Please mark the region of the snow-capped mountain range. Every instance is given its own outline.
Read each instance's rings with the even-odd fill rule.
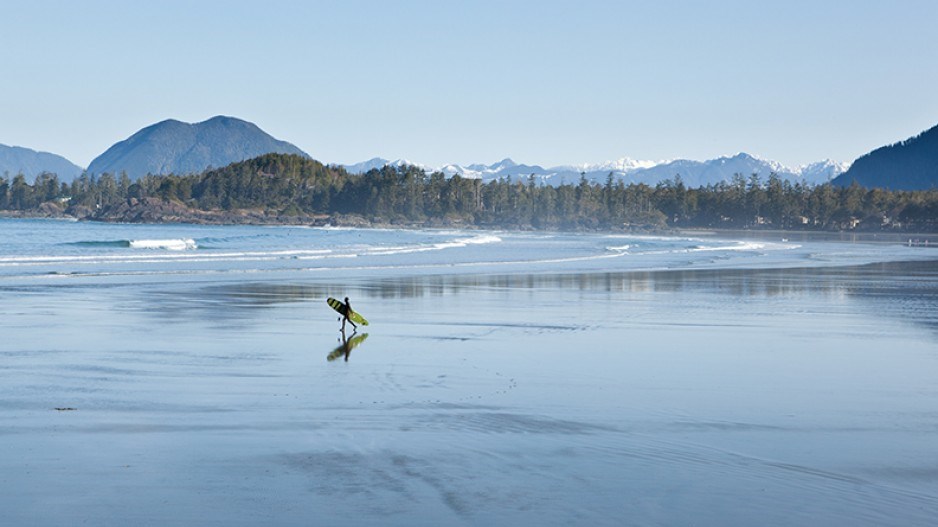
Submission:
[[[374,158],[364,162],[343,166],[351,173],[362,173],[387,166],[414,165],[429,173],[439,171],[449,176],[456,175],[488,181],[509,177],[515,179],[533,176],[538,183],[556,185],[567,183],[576,184],[583,175],[589,180],[604,183],[610,174],[626,183],[643,183],[654,185],[666,179],[673,179],[679,174],[686,187],[697,187],[731,181],[736,173],[746,178],[755,173],[765,182],[772,172],[787,180],[811,184],[825,183],[847,170],[850,164],[826,160],[792,168],[771,160],[767,160],[744,153],[703,161],[681,159],[669,161],[646,161],[623,158],[605,163],[555,166],[547,168],[537,165],[519,164],[508,158],[490,165],[480,164],[461,165],[450,164],[439,167],[432,167],[402,159],[391,161],[380,158]]]

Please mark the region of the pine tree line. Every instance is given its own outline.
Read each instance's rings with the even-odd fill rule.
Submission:
[[[577,184],[539,185],[534,178],[505,178],[485,183],[477,179],[426,173],[415,166],[385,167],[359,175],[347,173],[343,168],[292,155],[270,154],[197,175],[146,176],[134,182],[125,175],[83,175],[71,183],[60,182],[55,174],[42,174],[30,185],[22,175],[0,177],[0,210],[30,211],[41,207],[60,207],[77,216],[94,218],[96,213],[129,201],[154,198],[202,211],[262,210],[275,212],[282,217],[313,215],[355,215],[373,223],[411,225],[471,225],[483,227],[538,229],[772,228],[796,230],[877,230],[938,231],[938,191],[897,191],[792,183],[771,173],[764,182],[758,174],[735,176],[732,181],[699,188],[686,188],[679,175],[653,186],[623,182],[610,174],[604,184],[590,182],[583,176]]]

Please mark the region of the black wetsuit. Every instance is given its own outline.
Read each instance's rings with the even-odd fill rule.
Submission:
[[[352,313],[352,309],[349,301],[347,297],[345,300],[345,312],[342,326],[343,332],[345,327],[345,322],[348,321],[357,331],[357,325],[350,320],[350,314]]]

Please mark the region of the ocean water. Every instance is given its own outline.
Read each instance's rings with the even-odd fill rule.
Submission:
[[[932,526],[938,518],[938,251],[897,241],[871,243],[806,236],[647,236],[442,230],[411,231],[232,226],[126,225],[0,219],[0,507],[5,525],[769,525]],[[348,297],[372,323],[344,339],[326,297]]]
[[[897,243],[876,246],[860,243],[831,245],[823,242],[770,239],[724,239],[711,237],[596,234],[530,233],[491,231],[355,229],[251,226],[139,225],[39,220],[0,220],[0,285],[18,283],[117,281],[157,281],[173,276],[194,279],[238,274],[277,278],[287,276],[366,277],[492,273],[603,272],[714,268],[777,268],[846,265],[931,258],[927,251]]]

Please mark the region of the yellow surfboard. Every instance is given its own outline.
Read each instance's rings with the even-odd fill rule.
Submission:
[[[345,303],[334,298],[331,297],[327,299],[328,305],[345,317],[346,308]],[[358,313],[352,310],[348,317],[353,323],[366,326],[369,325],[368,321]]]
[[[340,357],[344,356],[349,353],[360,344],[368,337],[368,333],[364,333],[353,337],[345,341],[334,350],[327,356],[327,361],[333,361]]]

